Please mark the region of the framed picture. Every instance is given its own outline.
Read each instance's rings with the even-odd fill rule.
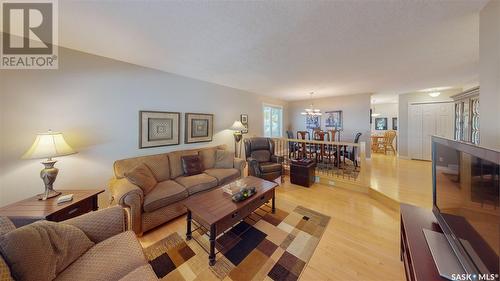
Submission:
[[[180,144],[180,134],[179,130],[180,126],[180,113],[176,112],[145,111],[139,111],[139,148],[146,148],[163,146],[176,145]]]
[[[398,126],[397,125],[397,117],[393,117],[392,120],[392,130],[397,130]]]
[[[321,120],[319,115],[307,115],[306,118],[306,128],[309,129],[315,129],[320,128],[321,124]]]
[[[213,137],[213,114],[193,113],[185,113],[185,138],[184,142],[188,144],[189,143],[208,142],[212,141]]]
[[[336,111],[329,111],[325,112],[326,117],[325,122],[325,127],[330,128],[334,128],[337,130],[342,130],[343,128],[342,110],[338,110]]]
[[[242,134],[244,134],[248,133],[248,115],[246,114],[241,114],[240,117],[240,122],[245,126],[246,130],[242,131],[241,130]]]
[[[387,130],[387,118],[375,118],[375,129],[378,130]]]

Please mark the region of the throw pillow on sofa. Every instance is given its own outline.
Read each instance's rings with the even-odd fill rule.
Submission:
[[[225,150],[220,150],[219,148],[216,153],[216,157],[215,168],[224,168],[226,169],[233,168],[234,154],[233,152]]]
[[[142,163],[136,167],[128,172],[124,173],[124,176],[132,183],[140,187],[143,191],[146,196],[151,190],[153,190],[157,183],[157,181],[152,172],[146,164]]]
[[[196,174],[201,174],[203,170],[203,167],[201,159],[199,155],[186,155],[181,157],[181,159],[184,175],[189,176],[198,175]]]
[[[18,228],[0,236],[0,250],[2,255],[10,267],[13,277],[17,280],[52,280],[61,272],[95,244],[81,230],[74,226],[47,221],[39,221],[34,223]]]

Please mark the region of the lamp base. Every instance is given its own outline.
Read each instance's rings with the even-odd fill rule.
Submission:
[[[46,167],[40,171],[40,176],[43,181],[45,185],[45,192],[41,194],[37,195],[39,200],[46,200],[53,197],[57,196],[61,194],[61,192],[55,191],[53,188],[53,184],[56,178],[58,173],[58,169],[54,167],[54,166],[57,161],[49,158],[49,159],[41,163]]]
[[[39,194],[37,194],[38,200],[46,200],[50,198],[52,198],[60,195],[63,193],[52,189],[50,190],[46,190],[46,192]]]

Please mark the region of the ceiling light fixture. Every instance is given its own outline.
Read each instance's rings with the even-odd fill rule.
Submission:
[[[321,116],[322,114],[320,109],[314,108],[313,97],[314,92],[311,92],[310,95],[311,103],[309,107],[309,108],[304,109],[303,113],[302,111],[301,114],[301,115],[316,116]]]
[[[431,92],[427,94],[431,97],[437,97],[442,93],[438,92]]]

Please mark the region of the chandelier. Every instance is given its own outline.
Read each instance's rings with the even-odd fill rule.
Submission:
[[[320,109],[314,108],[313,97],[314,92],[311,92],[310,95],[311,103],[309,107],[310,108],[305,108],[303,112],[301,112],[301,115],[314,116],[321,116],[322,114],[320,111]]]

